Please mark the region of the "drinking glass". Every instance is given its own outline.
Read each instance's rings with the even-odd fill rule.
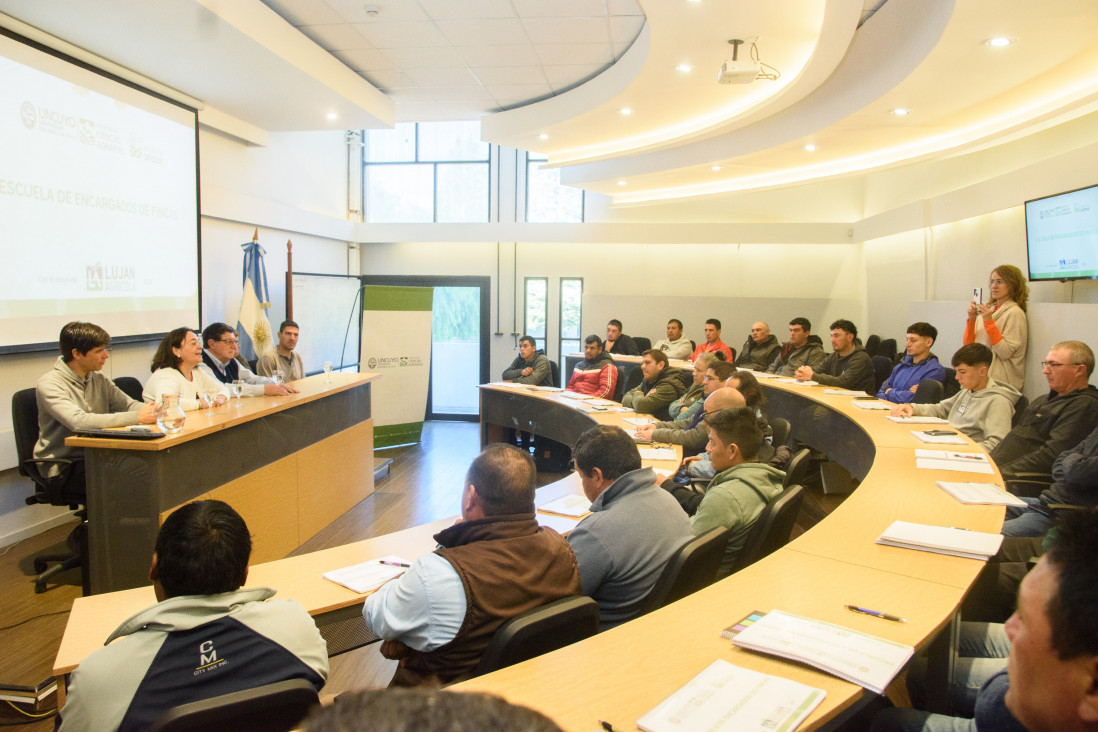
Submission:
[[[331,384],[331,373],[333,369],[333,363],[330,361],[324,361],[323,367],[326,377],[326,384]]]
[[[212,411],[215,405],[217,395],[216,391],[206,390],[201,393],[201,398],[208,410]]]
[[[242,406],[241,400],[244,384],[243,380],[238,379],[231,382],[230,387],[231,394],[235,397],[236,402],[235,406],[238,408]]]

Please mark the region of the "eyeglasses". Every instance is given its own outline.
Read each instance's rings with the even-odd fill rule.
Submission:
[[[237,345],[239,344],[239,340],[234,338],[232,339],[219,339],[219,342]]]
[[[1046,361],[1041,362],[1042,369],[1046,368],[1051,369],[1057,368],[1063,366],[1076,366],[1082,364],[1074,363],[1061,363]]]
[[[1005,280],[999,279],[990,279],[988,283],[990,285],[1002,285],[1007,284]]]

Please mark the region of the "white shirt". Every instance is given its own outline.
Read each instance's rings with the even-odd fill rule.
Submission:
[[[238,378],[246,384],[242,391],[242,396],[248,397],[264,395],[264,385],[273,384],[272,379],[256,375],[246,366],[237,361],[238,369]],[[208,349],[203,350],[218,367],[222,374],[225,375],[224,365],[222,361]],[[207,364],[203,362],[197,368],[210,377],[220,382]]]
[[[467,608],[464,587],[457,572],[447,560],[433,553],[420,556],[401,577],[384,585],[375,593],[367,597],[363,609],[363,616],[370,630],[385,640],[399,640],[412,649],[423,652],[430,652],[453,640],[460,629],[465,617]]]
[[[199,410],[203,406],[198,397],[201,392],[207,391],[230,397],[229,389],[206,371],[196,368],[192,370],[193,380],[188,381],[177,368],[161,368],[154,372],[145,386],[142,394],[144,401],[151,403],[159,402],[164,394],[178,394],[181,408],[185,411]]]

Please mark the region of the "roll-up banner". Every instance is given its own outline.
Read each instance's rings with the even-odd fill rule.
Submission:
[[[420,442],[426,407],[430,370],[433,288],[386,286],[365,286],[363,296],[363,308],[360,372],[377,372],[383,377],[372,384],[372,411],[374,422],[374,448]]]

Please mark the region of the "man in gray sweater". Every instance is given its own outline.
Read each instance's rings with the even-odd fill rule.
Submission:
[[[61,354],[51,370],[40,378],[36,386],[40,436],[33,453],[35,460],[61,462],[39,463],[39,471],[45,477],[54,477],[62,473],[65,461],[74,460],[66,477],[72,487],[76,488],[84,483],[83,449],[65,445],[65,438],[79,430],[151,423],[155,421],[157,405],[138,402],[128,397],[107,377],[99,373],[109,357],[110,337],[105,330],[94,324],[74,321],[65,325],[60,333],[59,346]]]
[[[567,537],[576,557],[583,594],[592,598],[599,604],[602,630],[618,625],[636,616],[673,553],[691,537],[690,521],[672,496],[657,485],[653,468],[642,468],[639,452],[631,437],[623,429],[613,426],[596,426],[583,433],[572,448],[574,463],[586,496],[592,502],[591,511]]]
[[[531,385],[552,386],[551,366],[543,351],[539,351],[536,347],[536,341],[531,336],[525,335],[519,340],[519,354],[508,368],[504,370],[502,376],[504,380]]]

